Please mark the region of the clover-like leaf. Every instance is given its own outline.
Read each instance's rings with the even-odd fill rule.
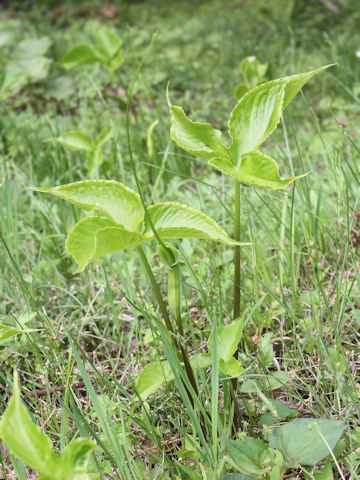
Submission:
[[[58,465],[59,475],[58,473],[58,478],[64,480],[88,480],[87,467],[90,454],[95,448],[95,444],[89,439],[83,438],[79,438],[72,441],[65,447],[61,453]]]
[[[33,190],[54,195],[80,207],[101,216],[105,216],[110,218],[118,224],[122,225],[128,230],[136,232],[143,219],[144,213],[140,198],[137,193],[120,183],[112,180],[87,180],[60,186],[52,188],[33,188]]]
[[[280,119],[282,110],[282,106],[285,93],[285,82],[281,79],[269,82],[267,82],[251,90],[241,98],[232,112],[229,123],[229,132],[233,140],[230,150],[232,161],[235,165],[239,163],[242,155],[257,149],[270,135],[277,125]]]
[[[59,62],[62,67],[67,70],[70,70],[79,66],[88,64],[92,64],[101,61],[99,53],[96,49],[89,45],[83,44],[84,45],[79,45],[73,48],[65,54],[65,55]]]
[[[171,105],[168,95],[168,101],[171,119],[171,125],[170,136],[180,147],[196,156],[208,159],[212,158],[216,154],[226,154],[226,150],[222,142],[222,133],[211,125],[207,123],[202,123],[194,122],[187,118],[183,110],[180,106],[175,106]]]
[[[79,131],[68,131],[61,136],[57,138],[58,142],[73,150],[92,152],[95,147],[94,143],[89,136]]]
[[[165,383],[170,381],[174,379],[174,377],[169,364],[167,361],[159,362],[161,361],[157,361],[149,364],[145,366],[138,376],[135,385],[136,389],[142,400],[146,400],[149,395],[153,393]]]
[[[229,160],[220,157],[209,160],[209,163],[225,174],[244,184],[262,188],[283,189],[296,180],[306,175],[306,174],[292,177],[280,178],[279,173],[279,168],[276,162],[270,157],[258,151],[253,151],[241,156],[240,164],[237,166],[232,164]]]
[[[13,393],[9,403],[0,421],[0,437],[4,442],[11,453],[20,458],[30,467],[42,474],[47,474],[51,465],[54,465],[56,456],[52,451],[52,445],[48,436],[40,430],[39,426],[33,422],[25,406],[23,405],[21,400],[17,374],[14,374]]]
[[[86,266],[95,259],[104,255],[139,245],[148,239],[145,235],[127,230],[123,227],[107,217],[94,216],[86,218],[77,223],[70,231],[67,238],[65,248],[72,255],[79,265],[77,272],[83,271]]]
[[[230,245],[238,244],[227,235],[215,221],[200,211],[191,207],[182,204],[169,202],[170,203],[158,203],[148,208],[148,213],[158,234],[163,238],[193,238],[208,239],[221,242]],[[145,233],[149,235],[153,232],[145,219]]]

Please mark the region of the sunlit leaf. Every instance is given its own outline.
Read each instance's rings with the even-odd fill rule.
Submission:
[[[100,133],[96,140],[96,147],[99,148],[101,147],[110,140],[113,136],[113,132],[111,126],[107,126],[109,127],[105,127]]]
[[[79,265],[77,272],[81,272],[92,261],[101,256],[138,245],[147,240],[147,237],[139,233],[128,231],[107,217],[96,216],[83,219],[74,226],[70,231],[67,238],[65,248],[72,255]]]
[[[282,109],[284,110],[299,91],[311,78],[319,73],[324,70],[334,65],[332,63],[328,65],[324,66],[312,71],[307,72],[293,75],[285,77],[282,79],[285,83],[285,94]]]
[[[196,238],[207,239],[222,242],[231,245],[236,244],[216,222],[200,211],[185,205],[177,203],[158,203],[148,208],[149,215],[159,235],[164,238]],[[152,232],[150,226],[145,221],[145,232],[150,235]]]
[[[47,189],[48,188],[33,188],[33,190],[54,195],[76,205],[81,208],[99,215],[109,217],[117,223],[124,226],[127,230],[136,231],[143,219],[144,213],[140,198],[137,193],[120,183],[112,180],[87,180],[78,182]]]
[[[221,138],[223,134],[208,123],[202,123],[194,122],[187,118],[183,110],[180,106],[172,106],[168,97],[171,120],[171,125],[170,136],[181,148],[197,156],[208,159],[212,158],[216,153],[227,154]]]
[[[89,476],[87,473],[87,466],[91,452],[95,449],[95,445],[91,440],[83,438],[78,438],[69,443],[63,450],[61,453],[59,461],[59,479],[66,480],[88,480]]]
[[[169,364],[167,361],[162,362],[158,361],[149,364],[141,371],[137,378],[136,383],[136,389],[140,396],[142,400],[147,399],[149,395],[153,393],[165,383],[170,381],[174,379],[174,377]]]
[[[279,173],[279,168],[276,162],[270,157],[258,151],[253,151],[241,156],[240,164],[236,166],[226,159],[220,157],[211,159],[208,163],[214,166],[223,173],[230,176],[241,183],[248,185],[262,188],[283,189],[296,180],[306,175],[307,174],[292,177],[280,178]]]
[[[42,474],[48,474],[50,466],[54,464],[56,458],[52,451],[52,446],[49,437],[40,430],[39,426],[33,422],[26,408],[22,403],[20,396],[17,374],[14,374],[13,394],[0,422],[0,437],[4,442],[11,453],[20,458],[29,466]]]
[[[231,323],[225,326],[221,326],[216,329],[217,346],[218,358],[223,360],[225,364],[230,361],[237,349],[239,343],[242,336],[243,326],[243,320],[239,320]],[[213,332],[209,335],[208,344],[208,350],[210,355],[212,354],[213,336]]]
[[[232,112],[229,123],[229,132],[233,140],[230,150],[234,165],[240,162],[242,155],[257,149],[270,135],[277,125],[280,119],[285,91],[285,82],[280,79],[275,81],[267,82],[251,90],[241,98]]]
[[[95,37],[98,47],[101,51],[105,53],[108,58],[111,59],[117,54],[122,45],[122,41],[117,35],[107,28],[99,28],[95,33]]]

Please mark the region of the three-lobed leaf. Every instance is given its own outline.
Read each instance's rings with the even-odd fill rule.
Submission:
[[[96,214],[96,216],[83,219],[74,226],[69,233],[66,243],[66,249],[79,264],[78,272],[83,270],[91,261],[101,256],[138,245],[155,237],[147,217],[140,232],[139,227],[143,224],[144,210],[139,196],[134,191],[115,181],[103,180],[87,180],[48,189],[44,188],[35,188],[34,190],[51,194],[66,200],[86,210]],[[159,236],[163,238],[191,238],[208,239],[225,243],[229,245],[239,244],[227,235],[215,221],[198,210],[178,203],[158,203],[147,209],[150,218]]]

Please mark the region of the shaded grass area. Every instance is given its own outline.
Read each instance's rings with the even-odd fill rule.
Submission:
[[[228,408],[230,395],[226,381],[219,382],[218,435],[212,436],[213,423],[206,421],[206,438],[202,438],[198,418],[199,406],[180,407],[186,397],[181,381],[170,384],[144,404],[134,397],[134,379],[143,366],[160,355],[168,357],[181,373],[182,369],[166,343],[160,342],[151,287],[133,250],[95,261],[83,274],[74,276],[75,265],[64,249],[65,236],[82,214],[74,207],[34,194],[27,187],[57,185],[87,178],[86,155],[65,148],[53,140],[67,130],[79,129],[94,137],[107,124],[113,127],[114,139],[106,146],[101,178],[114,178],[135,189],[126,143],[125,106],[128,87],[154,31],[158,31],[156,42],[136,84],[131,113],[131,141],[140,177],[147,201],[180,201],[205,210],[231,234],[234,194],[231,184],[200,160],[184,153],[169,140],[169,117],[164,90],[169,80],[172,103],[183,105],[190,118],[207,121],[226,132],[226,120],[235,103],[232,91],[241,80],[239,67],[242,57],[252,55],[269,64],[268,79],[336,62],[337,66],[308,85],[286,112],[280,126],[266,145],[266,151],[279,161],[282,176],[309,171],[310,175],[284,193],[242,188],[242,217],[241,240],[253,243],[243,250],[242,311],[245,323],[240,358],[247,371],[240,382],[238,394],[244,432],[266,440],[270,432],[263,415],[269,412],[266,398],[275,398],[306,416],[342,419],[350,429],[358,428],[359,418],[359,187],[359,160],[360,60],[356,55],[360,42],[356,26],[360,20],[356,2],[335,3],[337,11],[323,3],[299,1],[290,9],[287,2],[213,2],[132,2],[115,4],[115,13],[105,15],[100,3],[61,6],[37,3],[31,10],[10,3],[1,18],[0,31],[12,33],[9,42],[2,45],[1,68],[6,68],[16,44],[23,38],[47,36],[53,41],[47,55],[54,60],[46,80],[27,86],[1,103],[0,272],[0,322],[42,329],[28,336],[23,335],[1,347],[0,400],[3,409],[10,395],[13,368],[18,368],[25,398],[38,422],[61,448],[76,434],[95,438],[100,447],[90,466],[94,472],[101,471],[104,478],[203,478],[219,478],[232,469],[220,463],[226,452],[223,440],[231,436]],[[186,240],[178,244],[183,258],[183,282],[186,340],[193,353],[206,351],[206,341],[213,325],[231,321],[233,279],[232,252],[222,246]],[[123,40],[125,60],[119,71],[108,75],[98,64],[65,73],[56,63],[71,46],[91,40],[93,31],[102,24],[114,29]],[[359,477],[359,454],[352,451],[359,446],[348,436],[338,462],[344,479]],[[203,408],[217,401],[208,371],[198,377]],[[165,275],[152,243],[144,248],[159,282],[165,290]],[[160,123],[154,132],[154,156],[150,159],[146,144],[147,129],[156,118]],[[8,477],[13,467],[3,455],[3,470]],[[288,373],[275,386],[271,383],[276,372]],[[152,164],[154,187],[149,187],[148,166]],[[305,478],[301,468],[292,470],[293,478]],[[249,383],[256,378],[261,384],[261,394]],[[26,478],[20,468],[16,477]],[[342,478],[334,466],[335,478]]]

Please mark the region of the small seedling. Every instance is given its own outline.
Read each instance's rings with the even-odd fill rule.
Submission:
[[[268,68],[268,64],[262,64],[257,60],[255,56],[250,56],[243,59],[240,64],[240,70],[242,74],[244,80],[242,83],[238,84],[234,91],[234,95],[237,100],[240,100],[243,95],[253,88],[257,86],[266,81],[265,75]]]
[[[87,152],[87,172],[89,177],[98,177],[100,168],[103,163],[103,158],[102,147],[113,138],[113,133],[112,129],[110,126],[103,129],[95,140],[92,140],[91,137],[84,133],[79,131],[69,131],[60,136],[56,140],[72,150],[79,151],[83,151]]]
[[[70,49],[60,61],[59,63],[64,69],[69,70],[85,65],[99,63],[105,66],[109,73],[116,71],[121,66],[123,62],[122,40],[110,30],[106,28],[100,28],[94,34],[94,44],[82,44]]]
[[[0,91],[0,99],[4,99],[11,95],[16,94],[22,88],[28,84],[33,84],[45,79],[47,77],[52,60],[45,56],[52,42],[47,36],[40,38],[31,38],[23,40],[14,50],[11,57],[11,61],[7,65],[5,69],[4,79]]]

